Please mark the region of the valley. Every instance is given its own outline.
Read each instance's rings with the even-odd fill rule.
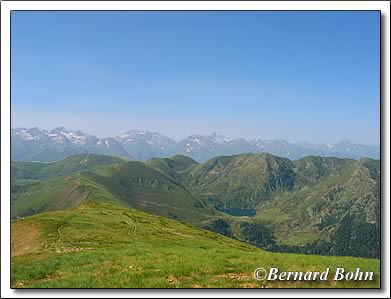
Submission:
[[[186,223],[215,232],[272,251],[330,255],[343,255],[380,258],[380,165],[378,160],[366,159],[359,160],[317,157],[308,157],[294,161],[267,154],[246,154],[218,157],[201,164],[190,158],[179,155],[169,158],[154,158],[145,162],[131,161],[104,155],[83,154],[69,157],[57,162],[48,163],[13,161],[11,167],[11,215],[14,219],[51,211],[70,209],[91,202],[109,203],[127,208],[132,208]]]

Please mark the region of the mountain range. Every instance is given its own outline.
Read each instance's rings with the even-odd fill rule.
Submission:
[[[379,257],[380,243],[380,161],[367,158],[356,160],[343,158],[309,156],[295,161],[265,153],[213,157],[203,164],[180,154],[169,158],[153,158],[144,162],[127,160],[105,155],[79,154],[51,163],[17,161],[11,162],[11,215],[13,219],[56,210],[72,209],[95,202],[113,204],[117,206],[128,207],[177,220],[227,236],[268,250],[329,255],[344,255],[368,257]]]
[[[367,145],[356,144],[346,140],[333,144],[314,144],[301,142],[291,143],[284,140],[247,140],[243,138],[233,139],[214,133],[210,135],[192,135],[178,142],[162,134],[152,132],[132,130],[116,137],[100,138],[78,131],[71,130],[61,127],[51,130],[41,130],[37,128],[17,128],[11,130],[11,159],[26,161],[56,161],[75,154],[89,153],[102,154],[127,158],[133,160],[145,161],[154,157],[164,158],[179,154],[188,156],[199,162],[205,162],[212,158],[219,156],[234,155],[244,153],[267,153],[295,160],[311,155],[318,156],[328,156],[357,159],[365,157],[380,159],[380,147]]]

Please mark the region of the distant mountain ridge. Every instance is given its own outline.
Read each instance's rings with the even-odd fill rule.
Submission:
[[[309,155],[324,156],[332,156],[340,158],[350,158],[357,159],[365,157],[380,159],[380,147],[376,146],[356,144],[346,140],[333,144],[316,144],[300,142],[292,143],[282,140],[265,140],[259,139],[247,140],[243,138],[233,139],[214,133],[210,135],[199,135],[195,134],[183,139],[178,142],[162,134],[154,132],[131,130],[116,137],[100,138],[78,131],[70,130],[62,127],[51,130],[41,130],[37,128],[21,128],[11,129],[11,159],[29,161],[55,161],[75,154],[90,153],[111,155],[144,161],[156,157],[168,157],[178,154],[186,155],[202,163],[218,156],[246,153],[268,153],[293,160],[299,159]]]

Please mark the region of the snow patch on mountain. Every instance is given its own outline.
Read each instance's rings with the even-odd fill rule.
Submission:
[[[15,134],[17,135],[24,140],[29,141],[34,140],[38,140],[40,139],[39,136],[34,136],[29,132],[30,131],[26,129],[22,129],[18,131]]]

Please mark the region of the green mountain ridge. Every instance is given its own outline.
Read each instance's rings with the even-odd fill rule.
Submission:
[[[233,156],[218,157],[201,164],[185,156],[160,159],[156,158],[143,162],[117,160],[106,156],[97,156],[89,169],[82,169],[62,166],[68,171],[56,171],[68,175],[47,180],[48,175],[43,170],[34,177],[31,165],[18,162],[18,171],[12,171],[12,180],[11,213],[13,218],[59,209],[70,208],[91,200],[109,202],[182,221],[270,250],[309,253],[379,257],[380,243],[380,164],[378,160],[366,159],[355,160],[334,158],[308,157],[295,161],[266,154],[242,154]],[[257,212],[254,217],[245,216],[237,217],[228,214],[231,210]],[[30,183],[24,181],[23,171],[30,173],[29,179],[37,181]],[[341,238],[346,240],[344,249],[339,244]],[[76,169],[70,174],[68,169]],[[354,246],[358,241],[361,246]]]
[[[37,180],[53,178],[54,177],[67,175],[76,172],[91,170],[100,167],[111,165],[111,164],[124,162],[123,159],[110,156],[91,154],[79,154],[77,155],[70,156],[55,162],[37,162],[15,161],[11,161],[11,177],[15,180]]]

